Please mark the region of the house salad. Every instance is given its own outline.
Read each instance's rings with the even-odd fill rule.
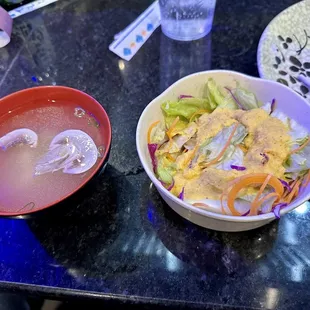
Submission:
[[[276,217],[280,217],[280,210],[289,204],[310,181],[310,137],[306,129],[277,109],[275,99],[268,103],[263,103],[258,101],[255,94],[237,85],[234,89],[217,86],[213,79],[209,79],[206,84],[203,98],[199,98],[188,95],[180,95],[178,100],[163,102],[161,108],[165,121],[157,121],[151,124],[147,133],[148,147],[154,172],[162,185],[174,195],[196,207],[235,216],[251,216],[265,213],[274,212]],[[212,203],[217,202],[218,208],[211,207]]]

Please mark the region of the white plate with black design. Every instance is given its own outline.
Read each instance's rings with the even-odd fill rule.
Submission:
[[[305,98],[310,102],[310,89],[298,80],[298,76],[303,76],[310,79],[310,0],[304,0],[288,8],[275,17],[269,24],[263,33],[260,40],[258,48],[257,57],[258,69],[260,77],[263,78],[277,81],[290,87]]]

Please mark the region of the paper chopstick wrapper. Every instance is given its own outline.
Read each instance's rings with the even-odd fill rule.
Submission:
[[[150,6],[133,22],[120,33],[114,36],[116,39],[109,47],[110,50],[125,60],[129,61],[137,52],[147,40],[160,24],[160,11],[158,1],[156,1]]]
[[[8,12],[12,19],[20,16],[38,9],[48,5],[54,2],[58,1],[59,0],[37,0],[19,7],[12,10]]]
[[[12,30],[12,23],[13,23],[12,19],[8,13],[1,7],[0,8],[0,48],[1,48],[7,45],[10,41],[11,34]]]

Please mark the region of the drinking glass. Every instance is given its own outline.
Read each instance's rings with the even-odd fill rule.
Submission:
[[[170,38],[181,41],[188,41],[200,39],[206,35],[211,31],[212,27],[214,13],[216,2],[216,0],[159,0],[161,16],[161,25],[163,33]]]

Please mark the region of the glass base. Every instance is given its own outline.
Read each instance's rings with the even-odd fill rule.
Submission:
[[[161,28],[163,33],[168,37],[174,40],[181,41],[192,41],[200,39],[207,35],[211,31],[212,27],[211,27],[202,33],[201,33],[191,36],[178,35],[169,31],[168,31],[162,26]]]

